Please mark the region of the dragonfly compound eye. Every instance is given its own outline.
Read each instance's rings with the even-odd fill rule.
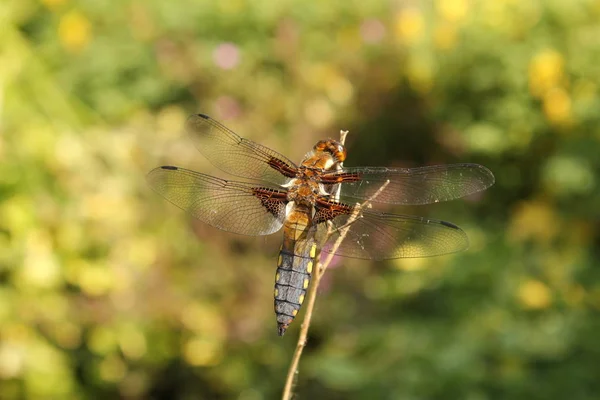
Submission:
[[[314,147],[314,150],[318,151],[322,151],[326,149],[328,146],[328,142],[324,140],[320,140],[322,141],[317,142]]]
[[[335,157],[339,160],[337,161],[343,162],[346,158],[347,153],[345,148],[342,144],[338,143],[337,148],[335,153]]]

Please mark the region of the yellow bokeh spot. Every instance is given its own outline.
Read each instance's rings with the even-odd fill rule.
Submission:
[[[74,52],[78,52],[84,49],[91,39],[91,25],[88,19],[84,15],[77,11],[71,11],[63,16],[60,21],[58,32],[61,44],[69,51]]]
[[[328,96],[334,103],[341,105],[345,105],[350,102],[352,98],[354,89],[351,83],[346,79],[340,75],[336,75],[326,83],[326,88]]]
[[[42,230],[31,231],[26,241],[25,256],[23,263],[23,267],[19,270],[18,279],[19,283],[29,287],[50,288],[59,285],[62,281],[62,272],[54,251],[52,241],[48,233]]]
[[[61,352],[45,340],[37,338],[27,343],[26,362],[26,374],[28,380],[27,393],[35,393],[30,397],[37,398],[41,398],[62,399],[72,397],[67,394],[72,394],[73,386],[71,364],[67,353]]]
[[[101,265],[86,264],[84,263],[77,273],[77,282],[81,288],[81,290],[90,296],[101,296],[106,294],[112,290],[114,286],[115,280],[113,272],[108,267]]]
[[[548,49],[540,52],[533,57],[529,65],[529,85],[531,93],[535,96],[540,97],[544,95],[549,90],[559,86],[562,82],[564,74],[564,58],[560,53],[552,49]]]
[[[131,265],[136,267],[141,270],[144,270],[152,266],[155,261],[157,254],[157,247],[153,238],[146,236],[132,238],[127,243],[124,249],[125,254],[121,254]]]
[[[538,200],[521,202],[515,210],[511,219],[509,233],[509,239],[515,241],[520,242],[525,240],[532,239],[542,242],[548,242],[556,236],[560,229],[560,222],[554,209],[548,203]]]
[[[26,347],[16,343],[12,343],[8,341],[4,340],[2,344],[0,344],[0,378],[5,379],[17,378],[23,373],[25,365],[25,359]]]
[[[336,69],[334,65],[326,63],[313,63],[302,69],[301,72],[303,75],[303,79],[314,88],[320,89],[326,86],[330,80],[335,79],[341,75]]]
[[[160,110],[156,117],[157,133],[162,139],[178,139],[180,134],[179,132],[179,128],[184,125],[185,121],[188,116],[183,108],[176,106],[167,106]]]
[[[112,329],[107,327],[97,327],[91,331],[87,343],[89,348],[95,353],[100,355],[104,355],[109,353],[116,349],[117,345],[117,336],[116,332]]]
[[[401,11],[396,18],[395,29],[396,37],[401,41],[410,44],[415,43],[422,38],[425,25],[424,18],[421,11],[415,8],[409,8]]]
[[[185,359],[190,365],[197,366],[208,366],[217,364],[222,359],[222,347],[220,342],[199,337],[191,338],[184,346],[183,353]]]
[[[214,337],[225,337],[226,326],[221,313],[219,309],[210,304],[196,302],[188,305],[184,308],[181,317],[181,321],[185,326],[188,329],[198,334],[200,333]]]
[[[124,355],[130,359],[138,359],[145,355],[147,350],[147,345],[146,338],[139,329],[136,329],[133,325],[129,325],[119,330],[118,343]]]
[[[125,363],[117,356],[113,356],[106,357],[101,363],[99,369],[100,376],[104,381],[111,382],[118,382],[122,380],[125,375],[127,371],[127,367]]]
[[[449,50],[455,47],[457,42],[458,37],[456,28],[454,26],[447,24],[442,24],[435,29],[434,36],[434,42],[437,48],[444,50]]]
[[[458,22],[464,19],[468,12],[469,8],[469,4],[468,0],[437,0],[437,7],[440,14],[446,20],[454,22]]]
[[[545,309],[552,303],[551,293],[548,287],[542,282],[535,280],[528,280],[521,284],[518,290],[518,298],[523,307],[527,309]]]
[[[572,115],[571,110],[572,110],[570,97],[566,91],[560,88],[556,88],[547,92],[543,97],[543,106],[544,112],[549,121],[556,124],[566,124],[572,121],[571,117]]]
[[[422,94],[426,94],[430,92],[433,87],[434,81],[434,66],[432,61],[423,57],[415,57],[410,60],[406,68],[406,73],[411,87],[416,91]]]
[[[91,158],[90,148],[86,146],[82,138],[75,135],[69,132],[70,133],[61,133],[58,138],[55,150],[55,156],[61,167],[67,168],[75,170],[86,163]]]
[[[35,209],[31,196],[27,197],[22,195],[16,195],[1,202],[0,207],[0,217],[4,225],[11,227],[11,235],[14,235],[20,239],[24,236],[28,236],[31,230],[36,224],[33,210]]]

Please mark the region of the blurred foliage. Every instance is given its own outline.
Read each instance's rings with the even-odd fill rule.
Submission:
[[[472,241],[470,251],[451,256],[373,264],[356,260],[338,260],[339,267],[330,271],[317,301],[316,319],[300,370],[297,392],[302,399],[593,399],[600,393],[600,267],[600,192],[598,182],[600,167],[600,0],[518,0],[352,1],[183,0],[179,1],[7,0],[0,6],[0,399],[270,399],[279,396],[300,321],[281,339],[277,338],[272,305],[273,274],[280,237],[246,238],[224,233],[192,220],[150,191],[143,180],[146,172],[163,162],[215,173],[181,131],[187,113],[203,111],[245,136],[298,160],[319,137],[336,136],[339,129],[350,129],[348,165],[419,165],[456,162],[480,162],[495,172],[498,183],[481,196],[428,208],[396,210],[448,219],[464,227]]]

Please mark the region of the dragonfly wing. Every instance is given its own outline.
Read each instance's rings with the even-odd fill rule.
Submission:
[[[339,171],[323,174],[322,181],[326,183],[342,182],[340,201],[352,204],[359,200],[369,199],[383,184],[389,181],[387,185],[373,201],[383,203],[410,205],[417,205],[434,203],[458,198],[482,191],[493,185],[495,178],[491,171],[485,167],[477,164],[450,164],[417,168],[354,167],[344,168]]]
[[[200,220],[220,229],[239,234],[256,236],[261,235],[267,235],[278,231],[282,226],[285,215],[286,193],[271,187],[250,183],[230,181],[217,178],[186,169],[169,166],[164,166],[152,170],[147,177],[147,181],[152,188],[172,203]]]
[[[291,161],[276,151],[247,139],[242,138],[232,131],[213,119],[202,114],[197,114],[189,117],[186,123],[186,128],[198,150],[214,165],[225,172],[240,177],[261,180],[277,184],[284,184],[296,175],[297,166]]]
[[[341,214],[332,219],[330,225],[331,234],[323,247],[324,252],[333,252],[337,255],[354,258],[379,260],[401,258],[427,257],[448,254],[468,249],[468,238],[464,231],[455,225],[444,221],[428,219],[421,217],[390,214],[367,210],[362,210],[361,216],[348,225],[351,213]],[[333,249],[333,245],[347,226],[347,234],[338,249]],[[329,223],[322,223],[324,227]]]

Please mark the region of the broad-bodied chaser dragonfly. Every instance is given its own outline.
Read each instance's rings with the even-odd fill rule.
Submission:
[[[171,202],[200,220],[222,230],[245,235],[269,235],[283,229],[283,241],[278,258],[275,282],[275,309],[279,335],[282,336],[301,308],[320,249],[347,257],[378,260],[411,257],[428,257],[461,251],[469,247],[465,232],[452,223],[420,217],[390,214],[367,209],[360,209],[360,217],[351,219],[357,201],[368,199],[383,186],[374,202],[407,205],[420,205],[460,198],[486,189],[494,183],[494,176],[487,168],[476,164],[437,165],[418,168],[348,167],[342,166],[347,154],[344,146],[336,140],[320,140],[298,165],[272,149],[241,137],[207,115],[197,114],[188,119],[186,127],[196,147],[213,165],[230,174],[255,181],[243,182],[222,179],[174,166],[162,166],[148,173],[148,181],[152,188]],[[331,244],[337,240],[342,228],[347,228],[346,236],[339,247],[332,249]]]

